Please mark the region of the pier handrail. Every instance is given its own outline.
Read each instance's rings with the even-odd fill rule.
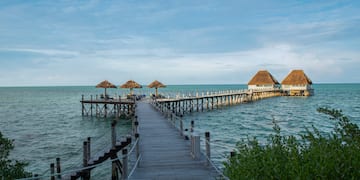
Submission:
[[[112,162],[119,160],[122,160],[124,156],[120,156],[117,158],[108,160],[101,163],[89,166],[79,168],[65,171],[61,173],[57,173],[46,175],[39,176],[35,177],[23,178],[17,179],[20,180],[36,180],[51,177],[61,175],[68,175],[74,173],[92,169],[99,167],[105,164],[105,163]],[[136,168],[141,158],[141,153],[140,156],[137,158],[133,168],[132,168],[131,172],[127,177],[127,178],[130,177],[130,176]],[[129,154],[125,155],[129,157],[132,152],[134,152],[135,146],[139,143],[139,139],[137,139],[133,144],[130,151],[129,150]]]

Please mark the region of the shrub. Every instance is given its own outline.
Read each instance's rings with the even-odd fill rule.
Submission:
[[[347,116],[343,115],[341,110],[331,110],[327,108],[318,108],[318,112],[329,115],[330,119],[337,121],[333,132],[328,134],[323,134],[318,130],[314,126],[312,130],[306,129],[306,133],[297,138],[294,136],[284,136],[280,134],[280,128],[275,122],[273,128],[275,133],[269,137],[265,145],[260,145],[256,138],[249,138],[238,143],[237,148],[233,157],[229,157],[227,162],[224,163],[225,167],[224,172],[230,179],[359,179],[360,175],[360,132],[359,127],[355,124],[351,123]]]
[[[0,179],[4,179],[8,180],[20,178],[30,177],[31,173],[25,171],[24,168],[27,164],[27,163],[16,161],[9,160],[8,157],[10,152],[14,147],[13,143],[10,139],[4,138],[1,132],[0,133]]]

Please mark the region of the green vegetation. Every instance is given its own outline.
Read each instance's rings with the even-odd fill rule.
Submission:
[[[8,157],[10,152],[14,147],[13,143],[10,139],[4,138],[1,132],[0,133],[0,179],[4,179],[8,180],[20,178],[29,177],[31,176],[31,173],[25,172],[24,168],[27,164],[22,162],[9,160]]]
[[[231,179],[360,179],[360,132],[359,127],[355,124],[351,123],[347,116],[343,115],[341,110],[331,110],[327,108],[318,108],[318,112],[328,115],[331,120],[337,121],[333,132],[325,135],[321,133],[314,126],[312,131],[306,129],[306,133],[297,138],[294,136],[285,136],[280,134],[280,127],[274,122],[274,128],[275,134],[272,134],[265,145],[260,145],[256,138],[244,140],[237,144],[237,149],[234,157],[229,157],[228,161],[224,163],[225,167],[224,173]]]

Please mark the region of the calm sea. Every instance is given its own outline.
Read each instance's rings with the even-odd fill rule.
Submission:
[[[110,124],[112,119],[82,117],[80,100],[83,93],[87,98],[92,94],[101,94],[105,90],[92,87],[0,87],[0,131],[7,137],[14,140],[15,148],[11,154],[12,158],[29,162],[28,170],[40,175],[48,172],[49,166],[59,156],[62,160],[64,170],[81,163],[82,153],[82,142],[88,137],[92,137],[93,142],[98,145],[94,149],[110,143]],[[323,132],[331,132],[334,126],[334,122],[330,121],[327,117],[316,112],[317,107],[328,107],[340,109],[354,122],[360,125],[360,84],[315,84],[315,96],[309,97],[278,97],[266,99],[250,103],[221,108],[211,111],[193,114],[185,116],[185,125],[189,127],[191,119],[195,121],[195,130],[201,134],[207,131],[211,132],[213,158],[219,166],[226,155],[234,148],[236,143],[242,139],[255,136],[264,142],[267,136],[272,132],[273,120],[279,124],[283,134],[295,134],[302,133],[313,125]],[[166,96],[180,96],[211,91],[246,89],[246,85],[173,85],[158,90]],[[126,135],[131,130],[131,121],[123,120],[117,124],[118,137]],[[123,96],[129,92],[125,89],[108,89],[108,94],[115,96]],[[135,89],[135,93],[148,95],[154,92],[152,88]],[[110,167],[106,168],[110,173]]]

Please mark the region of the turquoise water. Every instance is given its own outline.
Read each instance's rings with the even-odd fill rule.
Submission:
[[[55,157],[61,157],[64,169],[69,168],[81,162],[82,154],[82,142],[88,136],[92,137],[95,144],[102,145],[110,143],[110,128],[111,118],[106,119],[98,118],[82,117],[80,100],[83,93],[87,98],[91,94],[100,94],[105,90],[92,87],[1,87],[0,92],[0,131],[7,137],[15,140],[15,149],[11,154],[12,158],[29,162],[28,170],[34,173],[42,174],[49,169],[49,164],[55,161]],[[231,151],[238,141],[249,136],[257,136],[262,142],[272,131],[272,123],[273,119],[279,124],[284,134],[294,134],[304,132],[305,128],[313,125],[324,132],[331,132],[334,123],[316,112],[316,108],[325,106],[342,109],[355,123],[360,124],[360,84],[320,84],[315,86],[315,96],[309,97],[276,97],[245,104],[222,108],[208,112],[196,113],[185,116],[186,127],[190,124],[190,120],[195,120],[195,130],[200,133],[210,131],[213,144],[213,159],[218,163],[223,160],[224,155]],[[173,85],[158,90],[166,96],[185,95],[215,91],[245,89],[246,85]],[[132,124],[128,121],[124,120],[117,124],[119,136],[125,136],[129,131]],[[119,96],[123,96],[129,92],[125,89],[109,89],[108,94]],[[154,92],[152,88],[135,89],[135,93],[148,95]],[[110,167],[105,170],[110,172]]]

